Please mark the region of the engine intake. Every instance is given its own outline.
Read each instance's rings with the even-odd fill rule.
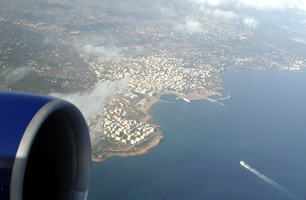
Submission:
[[[0,92],[0,200],[34,200],[38,199],[51,200],[83,200],[87,198],[90,170],[91,155],[90,148],[90,140],[87,125],[81,113],[75,106],[68,102],[55,98],[24,93],[6,92]]]

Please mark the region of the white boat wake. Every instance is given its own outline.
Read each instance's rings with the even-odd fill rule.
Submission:
[[[240,161],[240,164],[247,169],[257,176],[271,185],[277,189],[285,194],[292,199],[298,200],[302,200],[303,199],[293,193],[289,191],[289,190],[282,186],[277,183],[271,179],[262,174],[243,161]]]

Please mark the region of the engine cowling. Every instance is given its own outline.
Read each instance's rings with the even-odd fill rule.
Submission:
[[[69,102],[59,99],[46,96],[42,96],[25,93],[9,92],[0,92],[0,200],[9,200],[83,200],[87,198],[89,183],[91,157],[89,131],[85,121],[79,110]]]

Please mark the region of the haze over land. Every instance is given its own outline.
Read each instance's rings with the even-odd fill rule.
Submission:
[[[114,0],[110,1],[86,0],[31,0],[23,1],[19,0],[7,1],[2,0],[0,11],[0,89],[26,91],[47,94],[55,94],[62,97],[76,97],[84,100],[87,105],[98,105],[89,114],[85,113],[92,133],[95,133],[95,143],[93,147],[93,155],[95,160],[102,160],[111,155],[132,155],[145,152],[158,144],[163,136],[158,126],[147,122],[148,118],[147,109],[163,94],[174,94],[181,98],[213,100],[208,97],[212,95],[221,95],[222,75],[228,67],[238,67],[256,70],[276,70],[301,71],[304,65],[306,44],[305,25],[306,4],[302,1],[250,1],[238,0],[226,1],[196,0],[168,1]]]

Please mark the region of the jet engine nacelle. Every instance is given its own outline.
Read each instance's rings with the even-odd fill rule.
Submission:
[[[0,92],[0,200],[83,200],[87,198],[89,180],[91,156],[89,135],[86,123],[80,111],[73,105],[63,100],[55,98],[24,93],[10,92]]]

